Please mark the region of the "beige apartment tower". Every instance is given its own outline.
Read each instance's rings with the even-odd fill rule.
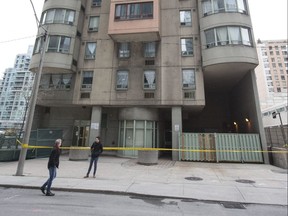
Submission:
[[[258,64],[258,60],[248,4],[247,0],[96,0],[45,0],[31,65],[31,70],[37,72],[41,56],[44,29],[47,29],[48,36],[39,91],[33,127],[44,128],[63,128],[64,145],[90,146],[96,135],[101,135],[104,147],[124,147],[179,148],[179,132],[198,133],[255,133],[260,135],[262,148],[267,149],[261,118],[254,69]],[[137,156],[137,151],[117,151],[116,155],[132,157]],[[172,151],[167,155],[173,160],[179,160],[179,153]]]

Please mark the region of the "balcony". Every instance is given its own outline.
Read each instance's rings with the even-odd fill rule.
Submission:
[[[109,36],[115,41],[119,42],[128,41],[156,41],[160,39],[159,33],[160,27],[159,12],[160,14],[159,5],[159,0],[143,1],[137,1],[137,3],[130,3],[127,1],[111,0],[110,13],[108,31]]]

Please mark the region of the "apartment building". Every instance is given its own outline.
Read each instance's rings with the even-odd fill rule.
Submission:
[[[29,72],[29,66],[33,50],[33,46],[29,46],[27,54],[18,54],[15,59],[14,66],[15,67],[6,69],[3,76],[3,80],[1,80],[0,91],[0,130],[10,129],[14,129],[17,131],[21,130],[25,119],[24,118],[27,110],[33,84],[34,78],[34,73]]]
[[[46,28],[48,37],[46,43],[45,54],[36,110],[34,117],[34,127],[43,128],[62,128],[64,133],[64,145],[89,146],[97,135],[101,135],[104,147],[161,147],[179,149],[179,132],[206,133],[259,133],[263,149],[267,148],[262,123],[254,70],[258,62],[249,9],[247,0],[83,0],[45,0],[39,28],[31,63],[31,70],[37,73],[43,44],[43,37]],[[118,151],[117,154],[124,156],[135,156],[138,152],[130,151]],[[180,155],[172,150],[171,156],[172,160],[178,160]]]
[[[287,56],[288,47],[287,40],[283,39],[284,40],[266,40],[264,41],[258,40],[257,45],[257,50],[259,61],[259,65],[255,69],[257,81],[257,85],[259,92],[260,103],[261,109],[265,109],[271,107],[276,106],[280,104],[287,103],[288,67],[288,54]]]

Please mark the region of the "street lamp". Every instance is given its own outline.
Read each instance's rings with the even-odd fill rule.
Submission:
[[[274,119],[278,116],[276,115],[279,115],[279,117],[281,125],[280,126],[284,142],[286,142],[283,144],[287,144],[286,137],[284,131],[282,120],[280,112],[275,112],[275,110],[272,114],[273,119]]]

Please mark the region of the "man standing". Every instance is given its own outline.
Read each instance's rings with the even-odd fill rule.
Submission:
[[[92,144],[91,149],[91,156],[90,163],[87,174],[86,173],[86,177],[85,175],[84,178],[88,178],[93,164],[94,163],[93,179],[94,178],[95,178],[97,168],[97,164],[99,156],[103,151],[103,147],[100,141],[100,137],[98,136],[97,136],[94,143]]]
[[[48,180],[44,183],[40,189],[44,195],[49,196],[54,196],[55,194],[51,192],[51,186],[53,181],[56,177],[56,169],[59,168],[59,159],[61,151],[60,148],[62,141],[61,139],[57,139],[55,142],[55,144],[49,158],[48,164],[49,176]],[[46,194],[45,192],[45,188],[46,190]]]

